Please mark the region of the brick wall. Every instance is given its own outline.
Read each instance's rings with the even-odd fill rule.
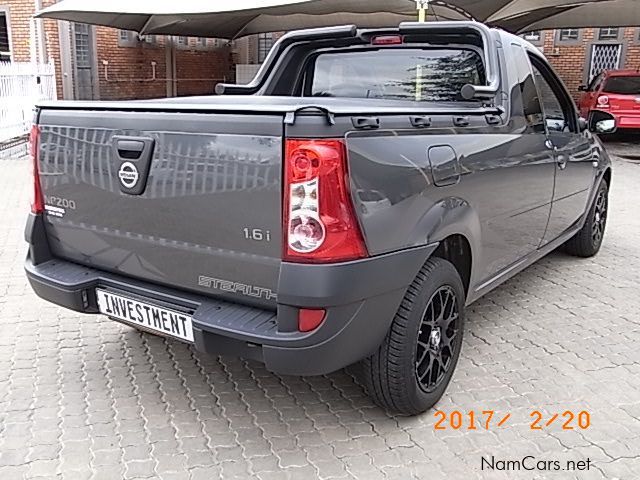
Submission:
[[[99,79],[99,90],[100,98],[105,100],[154,98],[166,96],[166,84],[164,80],[166,73],[166,59],[164,39],[158,38],[157,43],[151,44],[141,42],[136,46],[119,46],[118,39],[118,30],[104,27],[96,27],[95,31],[96,57],[97,75]],[[152,71],[152,62],[156,62],[156,76],[154,81]]]
[[[133,42],[125,47],[119,40],[119,30],[104,27],[95,27],[95,67],[100,99],[106,100],[117,99],[140,99],[167,96],[167,40],[162,36],[156,36],[155,43]],[[188,39],[188,45],[177,47],[175,51],[176,65],[176,78],[170,81],[176,83],[178,95],[212,94],[217,82],[232,80],[231,53],[228,47],[214,48],[210,47],[204,48],[196,46],[196,39]],[[31,20],[35,10],[34,0],[0,0],[0,6],[8,7],[13,61],[26,62],[34,60],[30,56]],[[58,94],[58,98],[63,98],[62,68],[59,23],[54,20],[42,20],[46,55],[55,63]],[[43,8],[52,4],[57,0],[42,0]],[[154,78],[152,62],[155,62],[156,73]],[[66,75],[73,75],[73,70]]]
[[[544,32],[544,50],[546,57],[563,80],[572,95],[577,98],[579,94],[578,88],[583,82],[584,69],[588,67],[585,65],[586,59],[586,42],[593,39],[593,30],[589,29],[582,32],[582,41],[575,43],[577,44],[563,45],[557,41],[557,36],[555,31],[548,31]]]
[[[95,28],[97,62],[100,98],[104,100],[157,98],[167,96],[167,78],[177,83],[177,96],[213,94],[216,83],[229,80],[231,69],[231,53],[228,47],[200,49],[195,45],[195,39],[189,39],[189,45],[175,48],[176,65],[176,75],[167,77],[167,57],[168,39],[156,35],[154,43],[139,42],[134,46],[119,46],[117,30],[103,27]],[[154,77],[152,61],[156,64]]]
[[[598,43],[597,36],[597,29],[582,29],[580,40],[576,42],[564,43],[558,41],[556,32],[552,31],[543,32],[543,45],[545,55],[566,84],[571,94],[577,99],[580,95],[578,87],[587,81],[590,58],[591,44]],[[623,43],[621,68],[630,69],[640,68],[640,42],[638,38],[639,29],[633,27],[625,29],[621,34],[619,41],[605,43]]]
[[[19,62],[26,62],[30,61],[30,21],[35,9],[33,0],[0,0],[0,6],[8,8],[9,29],[11,33],[12,55],[14,61]]]
[[[640,28],[636,29],[627,28],[625,32],[624,38],[627,45],[627,49],[625,61],[625,68],[630,69],[635,69],[640,71]]]
[[[177,91],[178,96],[193,95],[209,95],[214,93],[216,84],[225,81],[232,81],[232,62],[231,49],[227,47],[221,47],[211,50],[199,51],[193,48],[188,50],[178,49],[176,53]]]

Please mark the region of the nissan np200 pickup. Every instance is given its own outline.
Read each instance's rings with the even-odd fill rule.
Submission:
[[[137,328],[192,344],[197,351],[257,360],[279,374],[320,375],[352,365],[373,398],[382,408],[413,415],[432,407],[443,394],[453,374],[461,350],[465,307],[557,247],[584,258],[598,253],[606,227],[611,168],[607,154],[593,133],[615,130],[615,118],[580,119],[572,98],[540,52],[521,38],[474,22],[404,23],[392,28],[364,30],[346,26],[292,32],[278,41],[252,83],[245,86],[218,84],[216,96],[121,102],[59,102],[38,104],[32,135],[34,201],[25,234],[30,247],[25,269],[34,291],[44,299],[78,312],[99,313]]]

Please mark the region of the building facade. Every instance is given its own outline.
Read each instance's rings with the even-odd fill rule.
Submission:
[[[234,80],[231,48],[226,41],[208,38],[170,37],[152,35],[141,37],[134,32],[60,21],[33,19],[34,12],[51,4],[56,0],[0,0],[0,61],[47,63],[50,59],[55,64],[58,96],[61,99],[98,100],[139,99],[158,97],[209,94],[213,93],[217,83]]]
[[[55,65],[58,95],[62,99],[127,99],[206,94],[213,93],[216,84],[223,81],[245,83],[251,80],[273,44],[281,34],[271,33],[256,35],[237,40],[233,45],[226,41],[208,38],[170,37],[152,35],[140,37],[134,32],[49,20],[33,20],[34,12],[55,2],[55,0],[0,0],[0,61],[47,63],[51,59]],[[531,32],[523,36],[542,50],[564,80],[573,96],[577,98],[579,93],[578,87],[589,83],[600,71],[610,69],[640,69],[640,28],[622,28],[610,27]]]
[[[540,48],[562,78],[573,96],[577,99],[580,93],[578,89],[580,85],[588,85],[598,74],[604,70],[627,69],[640,70],[640,27],[629,27],[625,28],[610,27],[602,28],[564,29],[551,31],[531,32],[522,36]]]

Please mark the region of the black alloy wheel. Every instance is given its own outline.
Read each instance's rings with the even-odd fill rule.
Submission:
[[[459,332],[460,318],[455,293],[450,286],[446,285],[439,288],[431,297],[425,310],[419,332],[415,369],[416,378],[422,390],[428,393],[433,392],[440,384],[453,364],[455,340]]]
[[[599,251],[602,245],[607,224],[609,210],[608,193],[608,185],[606,181],[602,180],[597,190],[592,204],[586,217],[584,225],[576,234],[576,235],[564,244],[563,249],[568,253],[575,256],[587,258],[596,255]]]
[[[592,237],[594,244],[601,244],[603,239],[606,227],[608,210],[608,199],[606,190],[600,189],[597,195],[594,207],[594,216],[592,224]]]
[[[389,411],[407,415],[414,415],[424,412],[434,406],[443,395],[453,375],[461,351],[464,323],[465,289],[459,273],[451,262],[439,257],[433,257],[427,260],[406,292],[384,340],[375,353],[361,362],[359,376],[374,402]]]

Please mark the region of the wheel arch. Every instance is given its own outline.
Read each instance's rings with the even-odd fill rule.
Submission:
[[[452,234],[440,242],[438,247],[431,257],[437,257],[448,261],[454,266],[462,280],[465,292],[465,296],[468,297],[473,259],[473,255],[469,241],[463,234]]]
[[[438,247],[431,256],[442,258],[452,263],[462,278],[467,300],[479,273],[478,260],[481,256],[481,228],[478,214],[466,200],[455,197],[448,197],[436,202],[424,215],[415,227],[411,241],[417,243],[438,243]]]

